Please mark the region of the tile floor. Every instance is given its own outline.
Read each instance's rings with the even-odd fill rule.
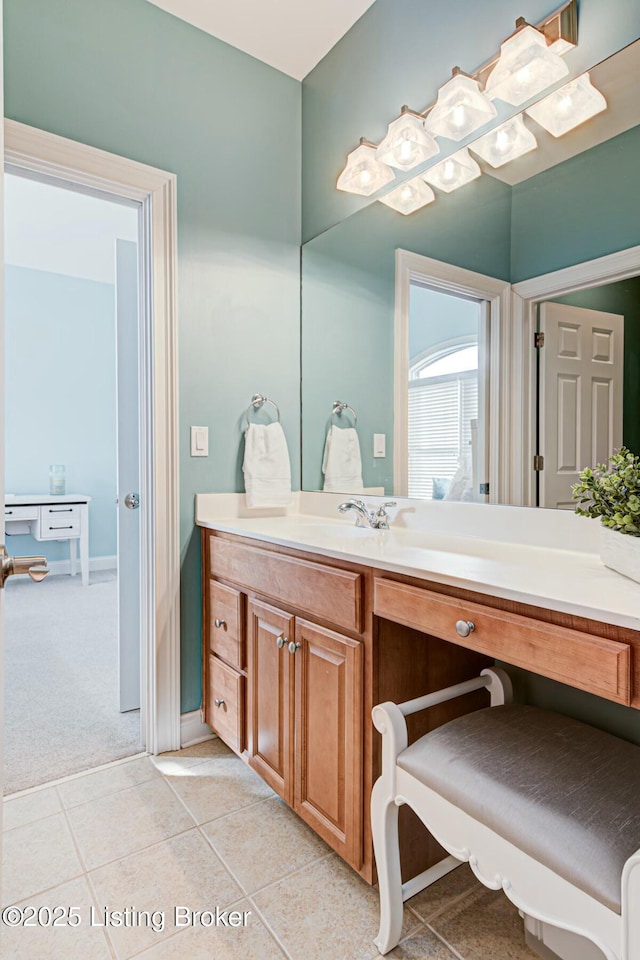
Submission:
[[[81,922],[74,926],[10,927],[2,923],[0,955],[4,960],[28,957],[32,960],[244,960],[376,960],[379,956],[373,944],[378,918],[377,895],[290,811],[270,789],[217,739],[158,758],[139,757],[4,801],[3,904],[37,908],[76,907]],[[535,956],[524,944],[521,920],[504,896],[479,886],[466,864],[408,902],[405,911],[405,940],[388,956],[397,960],[534,960]],[[248,925],[207,927],[198,922],[175,925],[174,910],[179,905],[194,911],[233,910],[230,918],[240,924],[242,912],[248,912]],[[102,926],[105,908],[139,916],[137,925],[116,925],[117,917]],[[44,924],[54,915],[45,908],[39,915]]]

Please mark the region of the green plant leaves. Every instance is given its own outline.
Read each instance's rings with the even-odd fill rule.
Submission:
[[[575,511],[578,515],[594,518],[599,517],[604,525],[619,532],[634,536],[640,536],[640,458],[623,446],[619,451],[611,456],[607,464],[599,464],[592,468],[586,468],[579,474],[580,482],[572,486],[572,495],[577,504]]]

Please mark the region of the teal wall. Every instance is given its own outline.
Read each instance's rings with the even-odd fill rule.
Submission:
[[[555,302],[618,314],[624,316],[624,376],[623,397],[623,443],[636,454],[640,455],[640,277],[634,277],[620,282],[574,293],[563,297],[557,298]]]
[[[67,492],[91,496],[89,556],[114,556],[116,552],[116,424],[115,289],[112,284],[8,265],[5,270],[5,489],[10,493],[49,493],[49,463],[65,463]],[[44,553],[50,560],[69,559],[68,543],[38,543],[29,536],[11,537],[11,553],[20,554]]]
[[[301,84],[142,0],[5,0],[5,110],[7,117],[173,172],[178,179],[180,480],[181,498],[182,624],[182,711],[197,709],[201,694],[201,594],[199,540],[193,524],[194,493],[242,490],[240,417],[253,393],[260,390],[278,401],[291,455],[293,485],[299,486],[299,292]],[[191,459],[189,455],[189,424],[210,426],[209,458]]]
[[[511,210],[509,186],[485,176],[465,186],[442,201],[405,218],[380,203],[364,209],[302,247],[302,343],[303,489],[322,489],[323,481],[321,466],[324,442],[332,400],[339,399],[347,402],[357,411],[365,487],[384,485],[386,494],[393,491],[393,341],[395,250],[399,247],[495,277],[508,279],[510,267],[509,229]],[[386,459],[372,458],[372,438],[374,431],[387,434]]]
[[[371,202],[336,191],[335,182],[344,165],[347,152],[354,148],[362,135],[378,143],[386,132],[387,124],[399,114],[402,103],[421,110],[434,99],[439,86],[448,79],[455,64],[470,73],[497,51],[502,40],[512,32],[516,16],[523,15],[534,24],[556,9],[553,0],[529,0],[525,10],[510,0],[487,0],[474,4],[459,0],[377,0],[303,81],[303,237],[306,241]],[[579,0],[579,45],[566,56],[571,72],[583,72],[638,37],[638,0]]]
[[[460,337],[478,337],[480,316],[479,303],[453,295],[429,289],[412,283],[410,288],[409,357],[411,363],[422,354],[441,343]]]
[[[512,187],[511,279],[513,283],[628,248],[640,243],[640,191],[638,187],[638,170],[640,162],[640,125]]]

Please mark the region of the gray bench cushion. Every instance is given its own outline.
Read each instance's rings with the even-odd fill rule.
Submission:
[[[621,912],[621,874],[625,860],[640,848],[640,748],[573,719],[529,706],[511,705],[479,710],[439,727],[404,750],[398,757],[397,765],[510,842],[616,912]]]

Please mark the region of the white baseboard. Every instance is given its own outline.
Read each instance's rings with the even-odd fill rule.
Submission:
[[[201,714],[200,709],[189,713],[185,713],[181,715],[180,743],[182,748],[187,747],[216,737],[208,725],[201,720]]]
[[[89,572],[117,569],[117,556],[111,556],[89,557]],[[70,560],[61,560],[57,561],[47,561],[51,576],[64,575],[70,575],[71,570],[70,565]],[[76,564],[77,576],[80,576],[80,563],[78,558]]]

